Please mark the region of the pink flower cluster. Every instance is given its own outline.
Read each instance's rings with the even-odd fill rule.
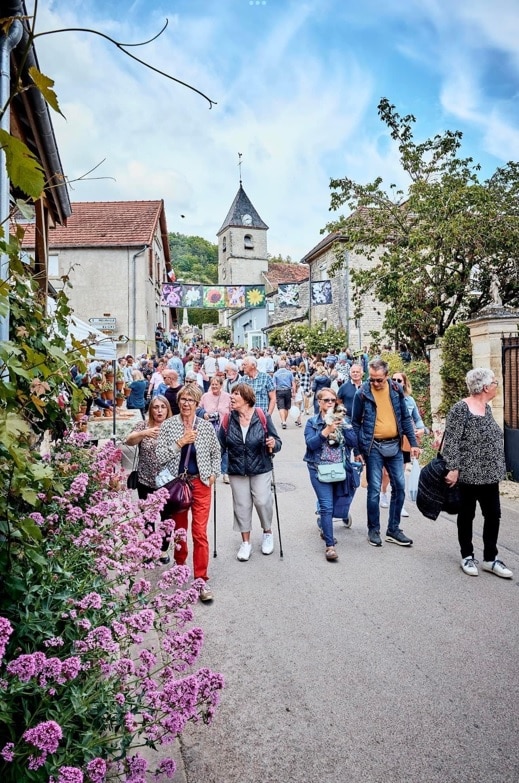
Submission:
[[[0,616],[0,664],[4,657],[6,648],[10,637],[13,631],[11,624],[6,618]]]
[[[47,657],[42,651],[30,654],[22,654],[8,663],[6,669],[9,674],[17,677],[20,682],[26,683],[35,678],[40,687],[46,687],[49,681],[56,684],[61,685],[76,678],[81,670],[81,662],[78,657],[72,656],[62,660],[56,657]]]

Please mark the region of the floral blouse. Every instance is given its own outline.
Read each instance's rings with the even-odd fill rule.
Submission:
[[[145,436],[137,446],[139,450],[138,468],[138,482],[150,488],[157,489],[155,479],[160,470],[160,467],[157,459],[156,450],[157,439]],[[132,431],[135,432],[147,429],[149,425],[143,421],[136,424]]]
[[[471,413],[466,402],[460,401],[453,406],[447,415],[444,441],[442,451],[448,470],[459,470],[459,481],[464,484],[477,485],[491,484],[503,480],[506,474],[503,433],[493,417],[490,405],[486,405],[484,416],[475,415]]]

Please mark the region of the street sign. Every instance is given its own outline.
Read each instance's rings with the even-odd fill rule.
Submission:
[[[115,327],[117,320],[115,317],[93,317],[89,319],[89,323],[93,326],[100,329],[107,328]]]

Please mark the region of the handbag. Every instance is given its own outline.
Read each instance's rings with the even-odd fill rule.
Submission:
[[[328,483],[341,482],[346,479],[346,470],[343,463],[325,463],[323,464],[317,464],[317,478],[322,483]]]
[[[133,463],[132,469],[127,478],[127,488],[132,490],[137,489],[139,481],[138,480],[138,466],[140,454],[140,445],[135,448]]]
[[[180,511],[187,510],[191,506],[193,497],[192,492],[192,483],[188,475],[186,469],[184,472],[166,483],[161,487],[168,490],[169,496],[163,511],[168,517]],[[189,460],[192,444],[189,444],[184,461],[185,466],[189,465]]]

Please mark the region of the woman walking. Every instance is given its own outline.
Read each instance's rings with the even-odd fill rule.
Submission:
[[[186,472],[192,482],[192,502],[190,508],[173,513],[175,529],[183,529],[187,532],[189,511],[191,514],[191,528],[193,548],[193,571],[195,579],[203,579],[206,583],[200,594],[200,599],[205,602],[213,600],[213,594],[208,584],[209,545],[207,535],[207,528],[211,506],[211,488],[220,472],[221,451],[215,431],[211,423],[196,416],[196,410],[201,398],[201,390],[193,384],[188,384],[176,395],[181,413],[166,420],[160,430],[157,445],[157,458],[161,468],[167,467],[174,478]],[[186,562],[188,551],[187,540],[183,540],[175,548],[174,557],[177,564],[182,565]]]
[[[228,451],[228,471],[233,499],[234,521],[234,529],[241,533],[242,542],[236,558],[241,561],[249,560],[252,550],[250,540],[253,507],[256,508],[263,531],[261,551],[264,555],[272,554],[274,547],[272,529],[273,507],[271,484],[272,484],[272,455],[281,449],[281,442],[270,416],[255,406],[256,397],[253,390],[248,384],[240,383],[231,391],[231,415],[223,419],[219,432],[219,438],[222,449]]]
[[[326,423],[325,418],[326,414],[335,407],[337,400],[336,393],[329,388],[324,388],[317,392],[316,396],[319,412],[308,420],[305,427],[306,452],[304,458],[307,463],[311,483],[319,503],[320,525],[325,544],[325,556],[328,561],[336,561],[338,557],[335,547],[335,541],[333,531],[334,496],[337,492],[340,484],[343,490],[343,482],[324,483],[319,480],[317,466],[325,464],[337,464],[338,468],[349,461],[349,454],[352,449],[357,447],[357,437],[351,426],[345,421],[336,420],[331,423]]]
[[[165,397],[158,395],[151,401],[148,413],[148,420],[139,422],[128,436],[125,444],[138,447],[138,460],[137,464],[138,478],[137,490],[139,499],[146,499],[149,494],[156,491],[156,477],[160,470],[157,458],[156,450],[157,440],[162,423],[172,415],[169,403]],[[166,564],[170,562],[170,558],[167,552],[170,541],[170,536],[164,536],[161,549],[164,554],[159,559],[161,563]],[[161,515],[162,519],[168,518]]]
[[[499,483],[506,474],[503,433],[493,417],[489,402],[495,397],[498,383],[492,371],[484,368],[477,368],[467,372],[466,379],[469,396],[454,405],[447,415],[442,452],[448,471],[445,480],[449,486],[458,485],[461,497],[461,509],[457,518],[458,537],[461,553],[461,568],[467,575],[478,576],[478,571],[472,542],[473,526],[477,502],[479,503],[483,517],[483,569],[501,577],[511,579],[513,574],[498,557],[497,542],[501,516],[499,492]]]

